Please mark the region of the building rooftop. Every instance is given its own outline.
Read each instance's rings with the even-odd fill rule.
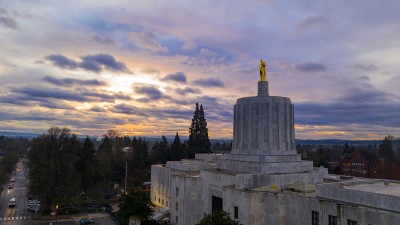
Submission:
[[[200,177],[200,172],[198,171],[185,171],[175,170],[170,171],[173,173],[171,174],[177,175],[183,177]]]
[[[378,182],[358,183],[344,186],[345,189],[374,193],[379,194],[396,196],[400,196],[400,182],[392,181],[376,180],[374,180]]]
[[[211,169],[205,169],[203,170],[212,172],[225,174],[229,175],[244,174],[249,174],[246,172],[242,172],[231,170],[217,168],[213,168]]]

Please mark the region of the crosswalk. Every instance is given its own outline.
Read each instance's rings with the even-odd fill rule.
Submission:
[[[0,218],[0,222],[2,221],[6,221],[21,220],[25,220],[30,218],[26,216],[20,216],[18,217],[10,217]]]
[[[18,188],[8,189],[11,190],[24,190],[28,188],[23,187],[25,188]]]

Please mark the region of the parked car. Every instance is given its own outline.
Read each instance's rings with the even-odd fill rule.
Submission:
[[[80,225],[85,224],[94,224],[94,219],[88,218],[82,218],[79,220],[79,224],[82,224]]]
[[[15,182],[15,178],[11,178],[11,182]]]
[[[33,211],[33,212],[41,210],[40,209],[40,205],[28,205],[27,210],[29,211]]]
[[[28,204],[28,208],[36,208],[36,207],[40,208],[41,204],[40,206],[40,203],[30,202]]]
[[[34,199],[30,200],[27,202],[29,203],[32,204],[30,203],[35,204],[40,204],[41,203],[40,200]]]
[[[13,189],[14,186],[11,182],[8,186],[8,189]]]

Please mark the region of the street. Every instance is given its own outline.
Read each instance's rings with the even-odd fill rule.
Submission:
[[[17,168],[15,171],[16,174],[11,176],[10,180],[4,185],[4,189],[0,197],[0,225],[24,225],[39,224],[48,225],[52,222],[52,225],[74,225],[78,223],[77,221],[84,216],[81,215],[73,215],[69,218],[64,218],[56,221],[56,217],[54,217],[54,220],[46,220],[40,221],[32,219],[35,217],[35,212],[30,212],[27,210],[28,202],[28,191],[27,187],[28,187],[27,171],[26,166],[23,162],[24,158],[17,163]],[[91,217],[95,219],[95,224],[108,225],[116,225],[117,223],[113,221],[107,213],[93,213],[85,216]],[[8,205],[11,198],[16,198],[16,203],[15,207],[10,208]],[[12,189],[8,189],[8,186],[11,182],[15,185]],[[9,181],[14,177],[15,182]]]
[[[25,164],[24,166],[21,160],[17,164],[18,169],[15,170],[16,174],[11,177],[15,179],[15,182],[8,181],[5,185],[3,192],[0,197],[0,221],[1,225],[22,225],[26,224],[26,225],[30,224],[29,219],[33,213],[28,212],[27,209],[28,200],[27,195],[27,182]],[[8,208],[9,199],[14,198],[16,199],[16,206],[12,208]],[[8,184],[13,183],[14,185],[13,189],[8,189]]]

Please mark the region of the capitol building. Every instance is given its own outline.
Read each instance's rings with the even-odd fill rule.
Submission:
[[[163,165],[153,165],[151,169],[151,199],[153,204],[168,212],[171,224],[182,225],[195,225],[206,215],[215,210],[228,212],[232,218],[244,225],[400,225],[400,182],[394,181],[362,178],[329,174],[326,168],[315,168],[312,161],[301,160],[295,149],[294,106],[289,98],[269,95],[265,64],[261,61],[257,96],[239,98],[234,106],[233,146],[230,154],[196,154],[195,160],[170,161]]]

